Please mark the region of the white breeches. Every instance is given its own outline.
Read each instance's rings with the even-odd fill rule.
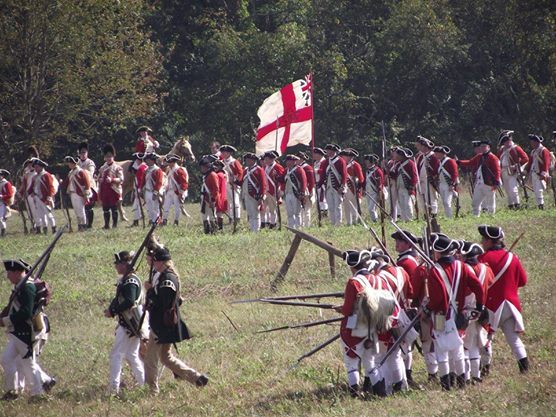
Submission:
[[[142,219],[141,210],[141,204],[143,204],[139,201],[139,197],[136,192],[134,192],[134,197],[132,207],[133,212],[134,216],[134,221],[137,221]]]
[[[311,198],[306,198],[304,207],[302,207],[301,212],[301,227],[310,227],[311,225],[311,213],[313,205],[314,204],[316,200],[315,192],[314,189],[312,193],[309,197]]]
[[[328,187],[326,191],[326,199],[328,203],[329,211],[329,217],[332,225],[336,226],[341,225],[343,217],[342,206],[343,196],[332,187]]]
[[[518,184],[517,175],[510,175],[507,171],[507,169],[502,168],[502,180],[503,186],[507,196],[508,201],[508,205],[519,204],[520,201]]]
[[[288,226],[293,228],[297,228],[301,226],[301,217],[302,211],[301,202],[297,199],[293,193],[286,193],[285,198],[286,207],[288,222]]]
[[[6,229],[6,223],[7,211],[7,207],[3,201],[1,199],[0,201],[0,229]]]
[[[415,196],[409,194],[408,190],[403,187],[398,190],[398,202],[400,210],[400,217],[402,221],[413,221]]]
[[[537,204],[539,205],[544,204],[544,192],[546,189],[547,185],[545,181],[540,179],[538,175],[537,174],[533,172],[531,175],[531,179],[532,187],[534,191],[536,199]]]
[[[351,190],[348,188],[345,195],[342,203],[342,207],[344,215],[346,225],[353,225],[357,224],[358,217],[357,214],[357,196],[353,194]]]
[[[37,197],[35,197],[35,206],[37,215],[35,219],[39,227],[49,227],[47,226],[53,227],[56,225],[54,216],[50,207],[44,203]]]
[[[245,203],[245,207],[247,212],[250,229],[252,231],[259,231],[260,229],[261,217],[261,213],[259,209],[259,202],[247,194],[244,198]]]
[[[484,346],[488,343],[487,336],[487,332],[480,324],[475,321],[470,321],[470,322],[465,332],[464,342],[466,365],[466,379],[469,379],[469,377],[480,378],[480,368],[482,352],[486,350]]]
[[[519,360],[527,356],[526,350],[524,345],[520,337],[520,333],[515,331],[516,325],[515,317],[512,312],[510,307],[506,304],[503,308],[498,326],[499,329],[501,329],[505,336],[506,340],[512,351],[516,359]]]
[[[496,188],[488,185],[482,184],[475,184],[472,202],[472,214],[478,217],[480,216],[483,204],[488,213],[495,214],[496,208]]]
[[[229,205],[228,212],[230,218],[234,219],[233,212],[234,201],[235,202],[236,218],[239,221],[241,214],[240,189],[236,185],[232,185],[228,183],[226,188],[228,205]]]
[[[139,386],[143,385],[145,381],[144,368],[143,363],[139,356],[140,339],[137,337],[130,337],[122,326],[117,326],[115,334],[115,341],[110,356],[110,387],[112,391],[117,393],[119,391],[121,374],[123,361],[125,359],[129,365],[136,381]]]
[[[428,184],[428,192],[427,190],[427,186],[426,182],[421,182],[419,185],[420,192],[418,194],[419,198],[418,199],[419,208],[423,214],[427,212],[427,206],[430,205],[430,210],[432,214],[438,214],[438,193],[431,184]],[[430,195],[430,204],[427,204],[429,199]]]
[[[70,197],[73,209],[77,219],[77,223],[80,225],[84,225],[87,224],[85,212],[85,202],[84,198],[75,193],[70,193]]]
[[[28,346],[12,334],[7,335],[8,342],[0,360],[4,371],[5,391],[16,391],[19,387],[18,372],[22,373],[25,381],[30,383],[31,387],[31,395],[39,395],[43,393],[40,368],[37,363],[35,353],[29,357],[24,359],[28,351]]]
[[[180,197],[173,191],[168,191],[165,196],[163,207],[163,219],[167,220],[169,216],[171,208],[174,207],[174,220],[179,221],[181,214],[181,206]]]
[[[422,349],[424,357],[425,364],[427,368],[428,374],[436,374],[438,371],[438,363],[435,354],[433,350],[433,340],[431,336],[431,332],[432,324],[431,320],[427,318],[426,320],[420,319],[421,327],[421,334],[420,336],[422,344]]]
[[[390,196],[389,200],[390,204],[390,212],[392,216],[392,217],[396,222],[397,218],[399,209],[399,195],[398,190],[396,184],[392,179],[389,188]]]
[[[152,191],[146,190],[144,192],[147,217],[150,222],[154,222],[158,219],[160,215],[160,211],[159,196],[155,195]]]
[[[455,372],[457,376],[465,373],[465,356],[464,352],[463,341],[458,347],[452,350],[448,351],[442,351],[438,349],[438,345],[435,343],[435,349],[436,357],[438,364],[438,371],[440,377],[447,375],[451,372]]]
[[[321,210],[324,211],[328,210],[328,204],[326,198],[326,192],[325,187],[322,187],[318,189],[318,193],[319,205]]]
[[[32,217],[32,222],[34,227],[38,227],[39,225],[37,221],[37,212],[35,202],[35,200],[33,196],[27,195],[26,199],[28,204],[26,208],[30,213],[30,217]]]
[[[445,215],[448,218],[452,218],[452,200],[454,196],[454,192],[452,187],[442,180],[439,184],[439,189],[440,195],[444,209]]]
[[[367,205],[371,220],[374,222],[378,222],[378,210],[376,202],[379,202],[379,197],[380,199],[379,193],[371,189],[367,189],[367,193],[372,197],[372,199],[368,196],[366,197]]]
[[[274,195],[267,193],[264,203],[263,223],[269,223],[273,225],[277,224],[277,201]]]

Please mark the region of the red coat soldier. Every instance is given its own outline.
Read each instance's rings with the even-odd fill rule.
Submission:
[[[212,163],[213,170],[216,174],[218,178],[218,188],[219,190],[218,199],[216,202],[216,208],[217,224],[218,230],[223,230],[223,220],[225,213],[227,213],[229,209],[229,204],[225,190],[228,182],[227,176],[224,170],[225,166],[222,160],[218,159]]]
[[[456,161],[452,158],[448,157],[451,151],[450,147],[443,145],[445,146],[436,146],[434,149],[434,153],[439,163],[438,169],[436,174],[438,189],[444,208],[445,214],[447,218],[452,218],[452,198],[458,194],[457,187],[459,183],[459,175]]]
[[[341,224],[343,218],[342,207],[342,203],[346,193],[348,173],[347,172],[347,165],[344,159],[339,155],[340,147],[336,144],[329,144],[324,147],[327,154],[327,159],[321,163],[319,170],[319,180],[318,187],[322,186],[326,186],[326,198],[329,209],[329,217],[332,224],[336,226]]]
[[[280,155],[275,151],[270,151],[265,153],[263,157],[264,161],[264,169],[267,185],[266,195],[264,201],[264,209],[261,227],[263,228],[267,227],[271,229],[276,228],[278,206],[281,202],[281,197],[284,187],[284,180],[285,168],[275,160]]]
[[[10,175],[9,171],[4,169],[0,169],[0,235],[1,237],[5,236],[6,228],[6,221],[7,215],[9,208],[14,202],[14,188],[11,183],[8,179]]]
[[[396,181],[397,187],[398,202],[402,221],[409,221],[413,220],[413,212],[415,201],[416,189],[418,181],[418,176],[415,162],[412,160],[413,154],[411,150],[404,148],[397,148],[394,154],[394,158],[399,164],[397,167],[397,177]]]
[[[37,158],[33,159],[33,165],[36,174],[33,178],[32,191],[35,203],[36,213],[37,215],[35,219],[46,235],[49,225],[52,229],[52,233],[56,233],[56,225],[54,216],[52,212],[54,208],[54,196],[56,195],[58,188],[58,183],[52,175],[45,169],[48,165],[47,163]]]
[[[531,181],[535,195],[537,204],[539,209],[544,209],[544,192],[547,187],[547,183],[550,177],[550,169],[551,155],[549,150],[545,147],[542,144],[544,140],[542,136],[530,134],[529,137],[532,149],[529,160],[525,167],[525,171],[530,175]]]
[[[284,179],[285,181],[285,201],[289,227],[296,228],[302,226],[302,209],[309,197],[307,185],[307,179],[306,174],[302,167],[298,165],[300,158],[295,155],[286,155],[286,171]]]
[[[263,203],[267,190],[267,183],[264,169],[259,166],[259,158],[253,153],[246,153],[244,156],[246,167],[244,174],[242,185],[242,196],[248,216],[251,231],[260,231],[261,213],[263,207]]]
[[[415,161],[419,179],[418,194],[418,200],[421,207],[422,213],[434,215],[438,214],[438,204],[437,175],[439,167],[439,162],[433,151],[435,146],[432,141],[422,136],[418,136],[415,145],[418,151],[415,158]]]
[[[122,167],[116,163],[114,159],[116,152],[113,144],[107,144],[103,149],[105,164],[99,170],[99,190],[98,197],[102,204],[104,220],[104,229],[109,229],[110,215],[112,213],[112,227],[116,229],[118,222],[118,204],[122,199],[122,187],[124,176]]]
[[[339,153],[346,162],[347,178],[347,187],[343,202],[343,211],[346,225],[353,225],[357,223],[358,219],[358,212],[360,205],[361,190],[364,183],[364,178],[362,166],[354,159],[360,155],[357,151],[351,148],[345,148]]]
[[[219,176],[214,171],[212,164],[215,160],[212,155],[204,155],[199,161],[200,169],[203,176],[202,178],[201,195],[201,217],[203,222],[204,234],[214,233],[216,230],[216,210],[218,202],[221,200],[220,193],[221,193]]]
[[[385,206],[385,202],[388,197],[387,192],[385,187],[384,174],[378,164],[379,158],[376,154],[364,155],[366,170],[364,180],[361,189],[365,191],[367,204],[371,219],[374,223],[378,220],[377,203]]]
[[[503,130],[499,137],[498,144],[498,157],[500,161],[501,169],[501,178],[508,200],[509,209],[518,209],[520,204],[519,189],[519,184],[522,180],[521,177],[522,167],[527,163],[529,158],[523,149],[518,145],[513,142],[513,135],[514,131],[508,130]]]
[[[301,217],[301,227],[309,227],[311,224],[311,213],[313,205],[316,201],[316,196],[315,192],[316,188],[315,173],[313,167],[307,162],[309,158],[308,154],[302,151],[298,151],[297,155],[300,159],[297,163],[304,171],[306,176],[307,182],[307,197],[302,208]]]
[[[188,193],[188,188],[189,176],[186,168],[180,165],[181,157],[173,154],[169,154],[164,158],[169,167],[167,175],[167,187],[165,194],[163,209],[163,224],[167,224],[167,222],[171,208],[174,207],[174,225],[179,225],[179,220],[181,215],[182,205],[187,197]]]

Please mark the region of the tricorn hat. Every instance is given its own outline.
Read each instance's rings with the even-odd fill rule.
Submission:
[[[141,160],[143,159],[145,154],[141,152],[136,152],[132,154],[132,158],[135,160]]]
[[[541,143],[545,140],[544,139],[542,136],[533,134],[529,134],[528,137],[529,140],[534,141]]]
[[[451,150],[448,146],[444,145],[440,145],[442,146],[436,146],[433,148],[433,152],[436,152],[446,154],[446,155],[450,153],[451,151]]]
[[[34,165],[38,165],[44,167],[48,167],[48,164],[44,161],[38,158],[32,158],[32,164]]]
[[[364,160],[366,160],[376,164],[377,162],[378,164],[379,159],[378,155],[374,154],[368,154],[364,155]]]
[[[482,247],[478,244],[473,242],[463,241],[462,240],[460,247],[460,253],[465,257],[471,258],[472,257],[478,256],[484,253],[484,251]]]
[[[363,265],[367,266],[371,259],[371,253],[366,250],[349,250],[342,253],[342,258],[347,265],[351,267],[354,267],[359,265]]]
[[[432,149],[435,145],[432,141],[424,137],[419,135],[418,137],[417,135],[417,139],[415,143],[417,143],[427,147],[430,149]]]
[[[441,233],[431,233],[430,237],[430,241],[432,249],[437,252],[444,253],[454,251],[459,248],[459,243],[450,238],[446,235]]]
[[[165,247],[158,247],[153,250],[152,256],[154,261],[167,261],[172,259],[169,250]]]
[[[413,156],[413,152],[410,149],[406,148],[399,147],[397,148],[396,148],[395,152],[400,155],[405,157],[406,158],[410,158]]]
[[[408,239],[417,244],[420,243],[420,239],[410,232],[409,231],[401,230],[403,231],[398,231],[394,232],[391,236],[393,239],[408,242]]]
[[[248,152],[244,154],[243,158],[246,159],[250,159],[255,161],[259,161],[259,157],[254,153],[250,152]]]
[[[306,161],[310,158],[309,157],[307,153],[303,151],[298,151],[297,154],[298,157],[303,160]]]
[[[340,152],[341,149],[339,145],[332,143],[328,144],[324,147],[325,150],[329,150],[337,152]]]
[[[199,160],[199,166],[210,165],[214,160],[215,159],[211,156],[213,155],[203,155]]]
[[[501,227],[496,226],[480,225],[478,227],[478,231],[480,235],[486,238],[493,240],[498,240],[503,239],[505,235]]]
[[[324,156],[325,155],[325,151],[322,148],[316,147],[315,148],[314,147],[312,151],[314,155],[315,154],[319,154]]]
[[[340,155],[354,157],[358,157],[359,155],[359,154],[355,149],[351,148],[344,148],[344,149],[340,151]]]
[[[5,177],[9,177],[10,176],[10,172],[8,170],[4,169],[0,169],[0,175],[1,175]]]
[[[481,146],[481,141],[477,140],[475,140],[471,142],[473,147],[476,148]]]
[[[6,271],[25,271],[27,272],[31,270],[31,265],[30,265],[22,259],[17,259],[19,260],[5,260],[3,261],[4,265]]]
[[[77,158],[68,155],[64,157],[64,162],[66,163],[70,163],[77,164],[78,161]]]
[[[279,154],[274,150],[270,151],[268,151],[263,154],[263,158],[268,158],[275,159],[279,157]]]
[[[498,146],[500,146],[507,141],[511,139],[514,132],[513,130],[502,130],[498,138]]]
[[[131,262],[134,255],[134,252],[124,251],[120,251],[122,252],[115,253],[114,256],[115,260],[114,262],[115,264],[124,263],[129,263]]]
[[[233,146],[225,144],[219,147],[219,151],[224,152],[234,153],[237,152],[237,149]]]
[[[116,156],[116,152],[115,148],[113,144],[109,143],[110,144],[106,144],[103,148],[103,155],[111,154],[114,156]]]
[[[287,156],[286,154],[285,161],[291,160],[292,161],[298,161],[301,159],[296,155],[292,154],[288,154]]]
[[[152,129],[150,127],[146,126],[143,125],[138,128],[137,129],[135,133],[137,134],[143,131],[145,131],[149,133],[152,133]]]
[[[150,153],[145,153],[143,157],[143,160],[152,160],[156,161],[160,156],[154,152],[148,152]]]

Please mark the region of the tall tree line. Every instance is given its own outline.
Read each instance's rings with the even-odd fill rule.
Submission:
[[[7,0],[1,5],[0,45],[0,116],[2,120],[1,162],[16,154],[23,144],[36,143],[58,157],[72,144],[86,138],[99,149],[105,141],[115,141],[119,149],[128,151],[132,149],[134,127],[141,122],[151,125],[161,141],[169,144],[179,134],[190,134],[196,153],[205,153],[211,140],[232,143],[245,150],[253,150],[253,131],[259,123],[255,112],[265,97],[284,85],[312,71],[315,89],[316,143],[321,144],[331,141],[377,152],[381,119],[386,122],[388,141],[406,143],[419,134],[450,145],[462,154],[469,141],[478,138],[496,139],[500,128],[514,128],[520,141],[529,131],[546,135],[556,129],[556,10],[550,0],[461,1],[449,0],[147,0],[110,1],[106,0]]]

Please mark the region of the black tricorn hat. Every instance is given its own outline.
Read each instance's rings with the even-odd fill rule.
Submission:
[[[70,163],[77,164],[77,158],[68,155],[64,157],[64,162],[66,163]]]
[[[408,231],[402,230],[404,231],[398,231],[394,232],[391,236],[393,239],[403,241],[408,243],[408,239],[417,244],[420,243],[420,239],[410,232]]]
[[[542,136],[533,134],[529,134],[528,137],[529,140],[534,141],[541,143],[545,140],[544,139]]]
[[[415,143],[418,143],[429,148],[430,149],[432,149],[435,145],[432,141],[424,137],[419,135],[418,137],[417,135],[417,139]]]
[[[498,240],[502,239],[506,236],[505,235],[501,227],[496,226],[480,225],[478,227],[478,231],[480,235],[486,238],[493,240]]]
[[[440,145],[442,146],[436,146],[433,148],[433,152],[436,152],[446,154],[446,155],[450,153],[451,151],[451,150],[448,146],[444,145]]]
[[[299,161],[300,159],[297,155],[291,154],[287,154],[289,155],[286,155],[284,159],[285,159],[285,161],[291,160],[295,161]]]
[[[158,247],[153,250],[153,252],[152,256],[154,261],[166,261],[171,260],[171,256],[169,250],[165,247]]]
[[[148,152],[150,153],[145,153],[143,157],[143,160],[152,160],[157,161],[160,156],[154,152]]]
[[[263,154],[263,158],[268,158],[275,159],[279,157],[279,154],[274,150],[270,151],[268,151]]]
[[[103,147],[103,155],[111,154],[114,156],[116,156],[116,150],[113,144],[111,143],[107,144]]]
[[[462,240],[460,247],[460,253],[465,257],[473,257],[478,256],[484,253],[484,251],[482,247],[478,244],[473,242],[463,241]]]
[[[254,153],[250,152],[248,152],[244,154],[243,158],[246,159],[250,159],[255,161],[259,161],[259,157]]]
[[[340,151],[340,155],[355,157],[357,157],[359,156],[359,152],[352,148],[344,148],[344,149]]]
[[[152,133],[152,129],[150,127],[146,126],[139,126],[141,127],[137,128],[136,133],[137,134],[143,131],[145,131],[149,133]]]
[[[366,250],[349,250],[342,253],[342,258],[348,266],[353,267],[363,264],[368,264],[369,261],[371,261],[371,253]]]
[[[340,152],[341,149],[339,145],[332,143],[328,144],[323,148],[326,150],[331,150],[336,152]]]
[[[368,154],[364,155],[364,160],[366,160],[376,164],[379,160],[379,156],[375,154]]]
[[[316,147],[315,148],[314,147],[312,151],[314,155],[315,154],[319,154],[324,156],[325,155],[325,151],[322,148]]]
[[[11,175],[9,171],[5,169],[0,169],[0,175],[1,175],[5,177],[9,177]]]
[[[476,148],[482,145],[481,141],[479,140],[475,140],[471,142],[473,147]]]
[[[28,263],[21,259],[17,259],[19,260],[5,260],[3,261],[4,265],[6,271],[26,271],[26,272],[30,271],[31,267]]]
[[[231,153],[233,153],[237,152],[237,149],[233,146],[225,144],[219,147],[219,151],[223,152],[223,151]]]
[[[45,162],[38,158],[32,158],[31,161],[32,161],[32,165],[38,165],[44,167],[48,167],[48,163]]]
[[[437,252],[444,253],[448,252],[453,251],[459,248],[459,243],[453,240],[446,235],[441,233],[431,233],[430,237],[430,241],[432,249]]]
[[[306,152],[302,151],[298,151],[297,154],[297,156],[303,160],[307,161],[309,158],[308,154]]]
[[[513,130],[502,130],[498,138],[498,146],[502,145],[502,144],[511,139],[514,132]]]
[[[115,264],[124,263],[129,263],[131,262],[134,255],[134,252],[124,251],[120,251],[122,252],[115,253],[114,256],[115,260],[114,262]]]
[[[405,157],[406,158],[410,158],[413,156],[413,152],[410,149],[406,148],[399,147],[397,148],[396,148],[395,152],[400,155]]]

